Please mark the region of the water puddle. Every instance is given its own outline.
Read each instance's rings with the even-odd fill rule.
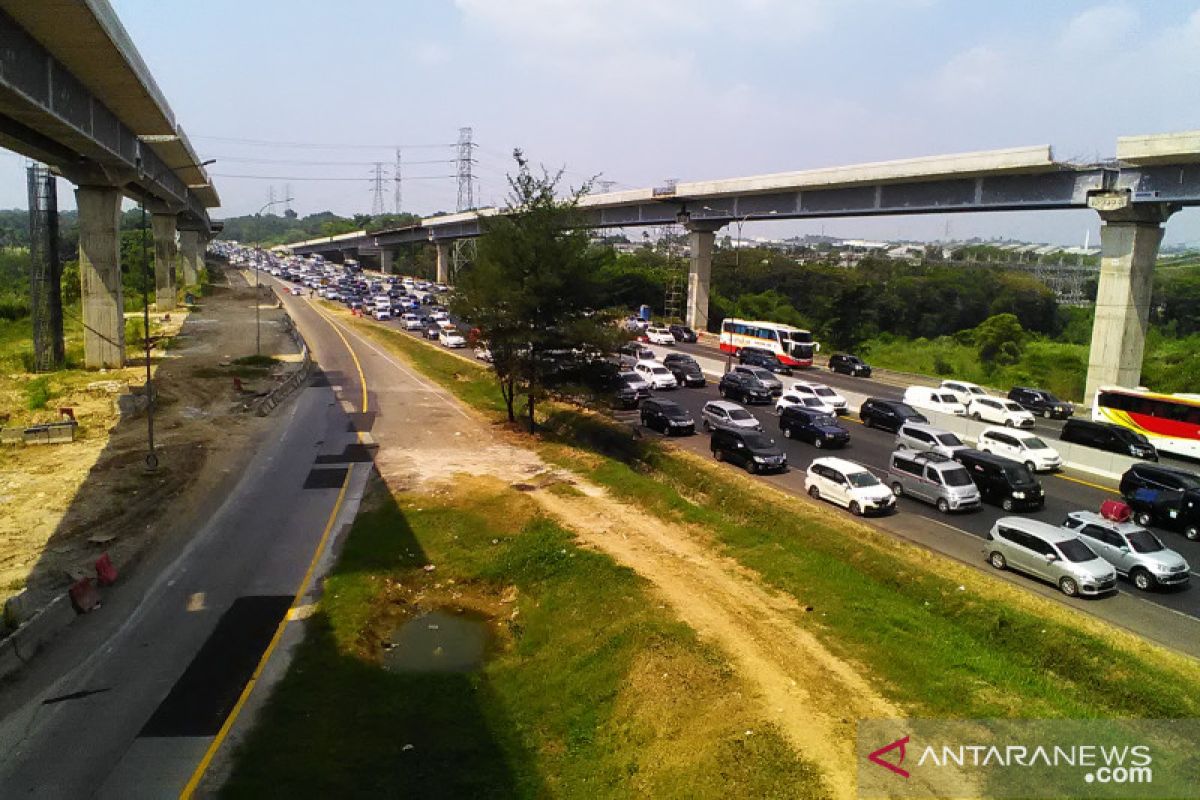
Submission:
[[[485,616],[469,612],[455,613],[442,610],[434,610],[408,621],[395,630],[384,647],[383,666],[390,672],[470,672],[481,668],[492,636]]]

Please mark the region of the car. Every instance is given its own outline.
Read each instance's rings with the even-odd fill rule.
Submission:
[[[1128,578],[1139,590],[1147,591],[1163,586],[1188,584],[1190,578],[1189,565],[1180,554],[1165,547],[1154,534],[1134,522],[1118,522],[1091,511],[1076,511],[1068,513],[1062,527],[1078,536],[1102,558],[1111,564],[1119,575]]]
[[[709,446],[716,461],[725,461],[742,466],[749,472],[755,474],[762,472],[787,470],[787,456],[772,439],[760,431],[724,427],[713,430]]]
[[[1121,494],[1134,511],[1134,518],[1137,523],[1144,526],[1151,525],[1179,531],[1190,541],[1200,541],[1200,477],[1189,472],[1156,464],[1143,462],[1133,464],[1123,475],[1119,485]]]
[[[1074,415],[1074,404],[1061,400],[1048,391],[1027,387],[1013,387],[1008,394],[1008,399],[1017,403],[1030,412],[1036,415],[1040,415],[1048,419],[1068,419]]]
[[[903,449],[894,451],[889,458],[888,483],[896,497],[907,496],[932,504],[942,513],[981,509],[982,497],[976,485],[964,467],[946,455],[930,451],[915,451]]]
[[[673,374],[667,368],[657,361],[640,361],[633,366],[633,370],[644,378],[654,390],[663,389],[667,390],[677,388],[678,384]]]
[[[638,390],[645,393],[648,397],[653,387],[650,382],[639,373],[632,370],[623,370],[619,372],[617,377],[622,379]]]
[[[837,415],[848,414],[848,403],[844,397],[826,384],[808,381],[798,381],[791,384],[790,391],[796,394],[815,396],[826,405],[834,409]]]
[[[475,358],[486,363],[493,363],[494,359],[489,347],[483,344],[477,344],[472,351]]]
[[[797,439],[811,443],[818,449],[842,447],[850,443],[850,432],[836,420],[835,416],[798,406],[794,406],[782,409],[779,419],[779,426],[784,438]]]
[[[760,368],[778,374],[789,375],[793,374],[791,368],[778,359],[777,354],[763,348],[751,347],[743,347],[738,351],[739,364]]]
[[[690,343],[694,343],[698,341],[698,335],[691,327],[675,324],[673,324],[667,327],[677,342]]]
[[[915,422],[906,422],[898,429],[894,445],[897,450],[910,450],[914,452],[932,452],[952,458],[955,453],[968,447],[956,434],[931,425]]]
[[[647,341],[652,344],[659,345],[674,345],[676,340],[672,333],[666,327],[657,327],[651,326],[646,329],[645,334]]]
[[[1022,463],[994,454],[968,448],[956,452],[953,457],[965,467],[978,488],[984,501],[999,506],[1006,512],[1017,510],[1039,510],[1045,505],[1045,492],[1039,481]]]
[[[633,373],[623,373],[614,377],[611,389],[614,406],[628,409],[637,408],[641,402],[650,396],[650,391],[647,383]]]
[[[875,427],[892,432],[897,432],[901,426],[909,422],[928,424],[929,420],[909,405],[899,401],[873,397],[869,397],[860,405],[859,416],[865,427]]]
[[[701,414],[703,427],[706,431],[710,431],[725,427],[756,430],[761,431],[762,427],[757,418],[737,403],[723,401],[709,401],[703,406]]]
[[[1013,401],[1005,399],[989,397],[976,397],[967,406],[967,411],[970,417],[978,421],[984,421],[1008,427],[1032,428],[1036,421],[1032,414]]]
[[[390,309],[379,307],[377,307],[371,310],[371,316],[378,321],[386,321],[391,319],[391,314]]]
[[[706,385],[706,378],[701,368],[694,358],[684,353],[669,353],[661,359],[663,364],[674,376],[679,386],[702,387]]]
[[[758,403],[770,403],[772,398],[772,391],[753,375],[735,371],[731,371],[723,375],[718,385],[718,392],[722,398],[730,398],[747,404]]]
[[[857,377],[870,377],[872,373],[872,368],[855,355],[843,353],[838,353],[830,356],[828,366],[831,371]]]
[[[290,293],[294,296],[303,296],[303,288],[300,286],[294,286],[290,288]]]
[[[977,384],[965,381],[953,380],[943,380],[938,388],[954,395],[959,403],[965,406],[972,400],[981,397],[985,397],[989,396],[987,391],[981,386]]]
[[[849,460],[831,457],[822,457],[814,460],[808,467],[805,478],[805,490],[814,499],[821,499],[845,507],[856,516],[867,514],[887,514],[896,508],[896,500],[891,490],[884,484],[867,468]]]
[[[772,371],[762,367],[741,364],[733,366],[732,371],[754,377],[771,391],[772,395],[777,397],[782,394],[783,386],[782,382],[778,379]]]
[[[777,400],[775,406],[775,414],[781,414],[785,409],[795,407],[806,408],[825,415],[836,416],[836,409],[814,395],[809,395],[788,391],[781,395]]]
[[[680,405],[669,400],[654,398],[649,398],[642,402],[640,408],[641,424],[645,427],[657,430],[666,435],[689,435],[695,433],[695,423],[690,413]]]
[[[1115,591],[1117,578],[1115,570],[1074,533],[1041,521],[1016,517],[1001,517],[986,534],[982,549],[985,559],[997,570],[1012,569],[1046,581],[1057,586],[1063,594],[1073,597],[1078,595],[1093,596]]]
[[[411,313],[404,313],[400,319],[402,327],[406,330],[420,330],[425,324],[418,315]]]
[[[1157,450],[1143,434],[1111,423],[1072,418],[1064,423],[1060,436],[1062,441],[1151,461],[1159,461]]]
[[[620,362],[625,365],[631,367],[635,364],[641,361],[651,361],[655,360],[656,356],[654,352],[640,343],[635,341],[630,341],[620,346],[617,351]]]
[[[442,330],[440,326],[435,323],[429,323],[424,326],[422,333],[424,338],[433,340],[440,337]]]
[[[967,409],[958,399],[957,395],[950,391],[937,388],[918,386],[911,386],[905,389],[903,397],[904,402],[917,409],[924,411],[931,411],[954,416],[967,416]]]
[[[998,427],[987,427],[977,436],[977,446],[981,451],[995,453],[1022,463],[1032,472],[1047,471],[1055,471],[1062,467],[1062,460],[1059,453],[1038,436],[1030,432]]]

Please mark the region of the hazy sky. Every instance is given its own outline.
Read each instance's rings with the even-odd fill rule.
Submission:
[[[462,125],[474,128],[481,200],[502,202],[509,151],[519,145],[536,161],[567,168],[570,180],[598,173],[622,187],[656,185],[666,179],[716,178],[1013,146],[1052,144],[1059,159],[1113,155],[1118,135],[1200,129],[1200,2],[1142,2],[864,0],[344,0],[335,4],[302,0],[207,0],[203,3],[111,0],[201,156],[219,160],[211,169],[225,205],[215,216],[251,213],[290,185],[296,211],[369,212],[371,161],[386,162],[385,205],[392,211],[394,144],[411,164],[405,168],[404,210],[426,213],[455,207],[451,144]],[[1089,212],[950,216],[950,236],[1002,236],[1080,244],[1089,226],[1095,243],[1098,220]],[[829,235],[921,238],[945,235],[947,216],[825,221]],[[23,160],[7,152],[0,159],[0,207],[24,206]],[[1200,211],[1188,210],[1168,223],[1167,242],[1200,241]],[[822,222],[747,225],[747,236],[821,230]],[[282,143],[344,145],[340,147],[290,147]],[[61,204],[74,205],[65,184]]]

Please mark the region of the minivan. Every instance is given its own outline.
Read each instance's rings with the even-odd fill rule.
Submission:
[[[904,402],[879,398],[868,397],[860,407],[859,415],[865,427],[875,427],[892,432],[898,431],[901,426],[910,422],[928,424],[929,420]]]
[[[896,503],[894,495],[868,468],[841,458],[824,457],[815,459],[808,468],[805,480],[806,491],[814,499],[822,499],[847,508],[856,516],[873,513],[884,514],[894,510]]]
[[[895,442],[895,447],[900,450],[907,449],[918,452],[929,451],[952,457],[955,453],[968,447],[956,434],[933,426],[916,422],[907,422],[898,430]]]
[[[935,388],[916,386],[906,388],[903,398],[904,402],[920,410],[927,410],[955,416],[966,416],[966,408],[959,400],[957,395],[947,390]]]
[[[1022,509],[1039,509],[1044,506],[1045,500],[1044,490],[1036,478],[1022,463],[993,454],[971,449],[956,452],[953,458],[965,467],[978,488],[984,501],[1000,506],[1006,512]]]
[[[1055,584],[1066,596],[1088,595],[1093,596],[1116,590],[1116,572],[1110,564],[1102,559],[1077,536],[1073,533],[1040,521],[1015,517],[1001,517],[984,538],[983,554],[987,561],[997,570],[1012,569]]]
[[[1062,466],[1062,460],[1060,454],[1037,435],[1030,432],[1013,429],[996,427],[987,427],[979,435],[977,441],[978,449],[1007,457],[1022,463],[1032,472],[1045,471],[1056,471]]]
[[[948,456],[939,453],[898,450],[890,455],[888,473],[888,483],[896,497],[909,496],[935,505],[940,512],[947,513],[952,511],[975,510],[981,508],[982,500],[978,489],[965,468]]]
[[[755,378],[770,390],[773,396],[777,397],[781,395],[783,390],[783,384],[770,369],[759,366],[752,366],[748,364],[741,364],[733,367],[732,371],[738,373],[749,375]]]
[[[1133,522],[1117,522],[1091,511],[1075,511],[1067,514],[1062,527],[1077,535],[1102,558],[1109,562],[1119,575],[1127,577],[1139,590],[1148,591],[1160,586],[1183,585],[1189,582],[1189,565],[1180,554],[1165,547],[1155,535]]]
[[[716,461],[726,461],[741,466],[752,474],[774,470],[787,471],[787,456],[773,439],[760,431],[732,428],[715,428],[709,445]]]
[[[739,352],[739,360],[741,364],[762,368],[778,374],[791,375],[792,371],[790,367],[783,363],[774,352],[762,348],[750,347],[743,347]]]
[[[762,431],[761,425],[755,416],[751,414],[743,407],[733,402],[720,400],[707,402],[703,408],[701,414],[703,427],[709,431],[719,428],[728,427]]]
[[[1065,422],[1060,437],[1063,441],[1158,462],[1157,450],[1143,434],[1131,430],[1111,423],[1072,418]]]
[[[648,398],[641,403],[640,412],[641,424],[646,427],[657,430],[666,435],[689,435],[695,433],[695,426],[693,418],[687,410],[678,404],[668,400],[653,398]]]
[[[1048,391],[1029,387],[1013,387],[1008,394],[1008,399],[1014,401],[1033,414],[1038,414],[1046,418],[1069,419],[1074,413],[1074,405],[1070,402],[1061,400]]]
[[[1200,541],[1200,477],[1186,471],[1148,463],[1134,463],[1124,474],[1120,482],[1120,492],[1135,512],[1135,520],[1141,525],[1154,525],[1182,532],[1185,538],[1192,541]]]
[[[984,397],[988,396],[987,391],[981,386],[977,384],[965,381],[953,380],[944,380],[940,385],[940,389],[947,391],[955,395],[959,402],[965,406],[972,400],[979,397]]]

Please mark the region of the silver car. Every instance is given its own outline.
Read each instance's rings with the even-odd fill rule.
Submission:
[[[967,445],[955,434],[928,424],[914,423],[904,423],[897,432],[895,443],[896,449],[907,449],[915,451],[926,451],[938,453],[952,458],[958,451],[968,449]]]
[[[737,403],[721,400],[707,402],[703,408],[701,414],[703,427],[708,431],[718,428],[728,428],[749,429],[762,431],[762,427],[757,418]]]
[[[783,389],[783,384],[779,378],[772,372],[765,368],[746,365],[735,365],[732,371],[747,374],[756,378],[771,391],[772,395],[776,397],[781,396]]]
[[[632,370],[623,370],[619,371],[619,377],[625,380],[628,385],[640,393],[644,391],[648,394],[652,391],[652,385],[640,374]]]
[[[1189,565],[1180,554],[1165,547],[1153,533],[1131,522],[1115,522],[1093,512],[1077,511],[1068,514],[1062,527],[1076,535],[1116,569],[1117,573],[1130,579],[1139,590],[1148,591],[1159,586],[1187,584],[1189,580]]]
[[[890,455],[887,481],[896,497],[907,496],[935,505],[941,513],[979,509],[982,505],[982,499],[979,491],[966,468],[948,456],[937,453],[898,450]]]
[[[1092,596],[1115,591],[1117,576],[1112,566],[1098,555],[1081,539],[1072,532],[1040,521],[1019,517],[1001,517],[985,537],[983,551],[985,557],[996,570],[1013,569],[1054,584],[1067,596],[1083,595]]]

